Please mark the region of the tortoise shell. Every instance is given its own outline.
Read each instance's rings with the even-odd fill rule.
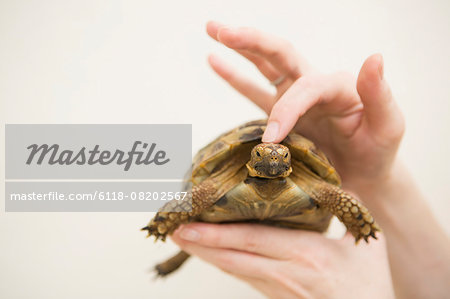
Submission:
[[[234,155],[240,155],[249,160],[251,149],[256,145],[261,143],[261,139],[266,127],[267,120],[263,119],[248,122],[240,126],[221,135],[200,150],[195,156],[193,160],[191,180],[194,185],[198,184],[217,170],[221,163]],[[340,177],[325,154],[315,146],[313,142],[306,138],[298,134],[292,132],[283,140],[282,144],[288,147],[292,155],[293,163],[298,162],[304,163],[307,167],[324,180],[334,185],[340,186],[341,182]]]

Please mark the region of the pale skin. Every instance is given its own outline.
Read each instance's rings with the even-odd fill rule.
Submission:
[[[263,137],[263,142],[281,142],[292,129],[313,140],[330,158],[342,177],[344,189],[357,195],[370,210],[384,232],[379,241],[356,246],[348,234],[342,240],[331,240],[318,233],[244,224],[220,225],[195,223],[181,226],[173,235],[173,240],[185,251],[202,259],[247,282],[270,298],[389,298],[395,296],[399,298],[443,298],[447,295],[450,278],[450,240],[433,216],[416,184],[395,155],[404,132],[404,120],[385,79],[382,55],[371,55],[364,63],[357,78],[347,73],[322,74],[313,67],[286,41],[250,28],[233,28],[214,22],[208,22],[207,31],[211,37],[250,60],[270,82],[285,76],[273,94],[250,81],[215,56],[209,56],[209,62],[214,71],[238,91],[270,115],[268,125]]]

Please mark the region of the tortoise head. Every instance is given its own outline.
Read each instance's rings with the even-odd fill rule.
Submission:
[[[268,143],[261,143],[254,147],[251,152],[251,159],[246,165],[249,171],[249,175],[253,177],[269,178],[286,177],[292,172],[291,163],[291,155],[288,148],[280,144]]]

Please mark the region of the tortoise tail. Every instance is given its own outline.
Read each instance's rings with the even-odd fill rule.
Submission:
[[[165,261],[155,266],[155,270],[157,274],[157,277],[164,277],[178,269],[190,256],[189,254],[184,251],[180,251],[179,253]]]

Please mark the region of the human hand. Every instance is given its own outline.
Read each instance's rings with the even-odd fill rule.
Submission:
[[[316,232],[285,229],[254,224],[219,224],[195,223],[181,226],[171,237],[183,250],[204,260],[248,283],[261,292],[271,298],[393,298],[393,292],[383,236],[376,242],[355,246],[353,237],[348,233],[340,240],[328,239]]]
[[[330,74],[321,74],[306,62],[288,42],[250,28],[231,28],[215,22],[208,22],[207,31],[210,36],[228,47],[235,50],[255,64],[264,76],[270,81],[285,77],[276,87],[276,93],[271,93],[256,85],[213,55],[209,56],[209,62],[214,71],[238,91],[255,103],[270,115],[267,129],[263,137],[263,142],[281,142],[292,129],[314,141],[329,157],[342,177],[344,188],[356,192],[368,185],[374,186],[388,179],[392,174],[393,165],[397,150],[404,131],[404,121],[401,113],[393,99],[388,85],[383,76],[383,58],[378,54],[370,56],[363,65],[357,79],[349,73],[341,72]]]
[[[395,161],[396,153],[404,131],[403,117],[392,97],[389,87],[383,75],[383,61],[381,55],[372,55],[364,62],[357,79],[347,73],[322,74],[311,66],[285,41],[250,28],[230,28],[211,21],[207,26],[208,34],[226,46],[237,51],[256,65],[263,75],[271,82],[277,81],[276,92],[271,93],[254,84],[214,56],[208,58],[212,68],[237,90],[264,110],[269,116],[269,123],[263,138],[264,142],[281,142],[292,129],[311,139],[329,156],[342,178],[343,187],[358,194],[374,215],[384,232],[387,243],[392,276],[398,298],[443,298],[448,292],[447,284],[450,266],[449,239],[434,217],[415,182],[404,167]],[[199,247],[188,244],[186,248],[218,264],[213,255],[209,255]],[[315,245],[311,250],[327,250]],[[339,253],[329,250],[328,254],[335,256]],[[218,257],[222,254],[228,257],[224,252],[217,251]],[[377,242],[371,242],[370,246],[376,246]],[[285,243],[295,242],[293,238]],[[227,236],[231,239],[239,237]],[[355,289],[360,285],[355,283]],[[240,260],[245,264],[245,259]]]

